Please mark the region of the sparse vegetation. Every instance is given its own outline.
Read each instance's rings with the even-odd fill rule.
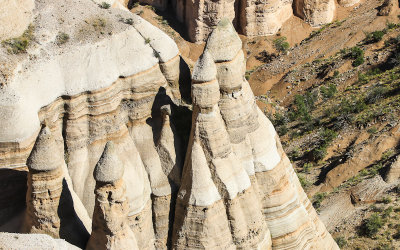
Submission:
[[[373,213],[369,218],[365,220],[361,228],[362,230],[362,234],[364,234],[369,237],[371,237],[375,236],[378,232],[384,225],[385,223],[381,216],[377,213]]]
[[[309,162],[310,163],[304,163],[303,166],[303,172],[305,173],[309,173],[312,167],[313,167],[313,163]]]
[[[335,85],[331,83],[326,87],[325,86],[321,86],[320,91],[322,96],[326,99],[332,98],[336,93],[337,91],[336,85]]]
[[[103,18],[96,18],[94,19],[93,19],[91,23],[93,27],[96,31],[100,31],[102,33],[105,27],[106,27],[107,21]]]
[[[318,194],[314,195],[313,200],[313,204],[314,208],[319,209],[321,205],[321,204],[326,197],[328,195],[325,193],[316,193]]]
[[[312,151],[312,156],[313,160],[317,161],[321,160],[326,157],[328,147],[331,143],[337,136],[336,132],[327,128],[325,129],[321,129],[320,133],[319,134],[319,139],[317,143],[317,145]]]
[[[28,47],[34,38],[34,27],[33,25],[29,25],[28,27],[20,37],[13,38],[2,41],[2,45],[6,48],[8,52],[12,54],[16,54],[25,53]]]
[[[340,248],[342,248],[346,246],[347,244],[347,240],[343,237],[337,237],[334,239],[339,247]]]
[[[364,59],[364,51],[360,48],[356,46],[352,48],[351,48],[349,53],[348,55],[352,60],[353,58],[353,64],[352,62],[353,67],[357,67],[363,64],[365,60]]]
[[[65,44],[67,41],[68,43],[69,37],[70,39],[69,35],[63,32],[60,32],[56,37],[56,44],[59,45]]]
[[[305,188],[309,187],[312,183],[311,182],[307,180],[305,176],[301,174],[297,174],[299,180],[302,187]]]
[[[132,18],[128,18],[124,19],[126,18],[121,18],[120,21],[124,23],[129,25],[133,25],[133,19]]]
[[[99,7],[104,9],[108,9],[112,6],[110,4],[106,2],[101,2],[103,3],[99,4]]]
[[[285,37],[281,37],[276,39],[273,41],[273,43],[277,51],[284,53],[286,53],[289,48],[290,48],[290,44],[286,41],[288,39]]]
[[[368,44],[369,43],[374,43],[378,42],[382,40],[384,35],[386,34],[386,31],[384,30],[380,31],[376,31],[369,33],[366,34],[365,42]]]

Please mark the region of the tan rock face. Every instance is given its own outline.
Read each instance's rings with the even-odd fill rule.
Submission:
[[[385,181],[391,183],[397,181],[399,178],[400,180],[400,157],[397,157],[396,159],[391,165],[385,177]]]
[[[338,2],[341,6],[345,7],[349,7],[359,3],[361,1],[359,0],[339,0]]]
[[[173,0],[171,4],[178,20],[186,26],[189,38],[192,42],[201,43],[206,41],[210,33],[220,20],[227,18],[241,34],[251,37],[271,35],[275,34],[290,17],[294,14],[302,18],[312,26],[317,27],[332,22],[336,13],[336,1],[332,0],[229,0],[215,1],[207,0],[203,1],[195,0]],[[142,0],[139,1],[153,6],[164,11],[167,7],[167,1],[161,0]],[[339,0],[338,2],[341,6],[348,7],[358,4],[361,0]]]
[[[63,238],[80,247],[85,246],[87,240],[88,234],[74,210],[72,197],[65,180],[62,168],[62,161],[55,141],[48,127],[43,127],[39,134],[34,147],[28,159],[27,164],[29,168],[28,179],[28,190],[26,196],[26,201],[27,207],[25,217],[21,231],[25,233],[44,234],[50,235],[54,238]]]
[[[239,30],[245,35],[250,37],[270,35],[275,34],[281,27],[284,22],[290,18],[293,14],[292,4],[292,0],[275,0],[269,1],[259,0],[255,1],[247,0],[240,0],[240,8],[238,11],[241,20]]]
[[[85,249],[139,249],[133,232],[127,222],[129,210],[129,205],[126,198],[126,189],[122,177],[124,171],[124,167],[115,151],[115,147],[112,142],[108,142],[105,147],[103,154],[95,168],[94,175],[96,182],[96,187],[95,191],[96,197],[93,219],[92,233]]]
[[[378,15],[379,14],[381,16],[388,16],[396,12],[396,8],[397,10],[399,7],[399,2],[395,0],[385,0],[379,9]]]
[[[102,16],[113,28],[113,37],[99,33],[92,38],[72,33],[66,47],[54,46],[49,37],[39,35],[36,47],[29,48],[26,55],[6,59],[26,69],[11,76],[0,90],[0,133],[0,168],[12,171],[24,171],[27,165],[29,169],[26,218],[24,232],[37,233],[42,232],[80,246],[87,244],[87,239],[71,237],[76,234],[83,236],[82,224],[92,223],[92,234],[87,246],[91,249],[237,249],[338,249],[335,243],[317,216],[302,188],[270,122],[256,105],[254,97],[244,76],[245,64],[241,41],[229,19],[222,20],[208,38],[204,53],[199,59],[193,71],[192,82],[179,78],[181,61],[176,45],[166,35],[137,16],[116,9],[104,10],[93,3],[67,0],[68,9],[56,8],[53,1],[38,1],[38,13],[67,13],[64,20],[79,31],[85,22],[73,14],[87,8],[92,11],[89,16]],[[50,15],[36,17],[39,34],[56,34],[64,27]],[[24,60],[38,49],[50,53],[39,60]],[[182,99],[190,100],[181,89],[191,87],[193,104],[184,103]],[[127,25],[118,20],[132,17],[133,25]],[[47,125],[38,135],[42,123]],[[50,68],[57,62],[60,68]],[[66,190],[71,196],[62,196]],[[14,196],[26,195],[16,192]],[[1,47],[0,53],[7,53]],[[74,73],[82,73],[79,78]]]
[[[298,16],[302,18],[312,26],[316,27],[332,22],[335,14],[336,8],[334,0],[294,0],[294,7],[295,5],[294,13]]]

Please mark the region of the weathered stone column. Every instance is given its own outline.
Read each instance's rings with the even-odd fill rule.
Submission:
[[[63,175],[61,167],[62,158],[60,153],[58,152],[56,143],[48,127],[44,127],[40,132],[30,155],[27,161],[27,165],[29,169],[28,178],[28,188],[26,198],[27,209],[22,231],[28,233],[48,234],[54,238],[60,238],[60,218],[58,212],[63,185]]]
[[[55,140],[48,127],[43,127],[40,132],[36,140],[35,144],[27,161],[27,165],[29,169],[28,178],[28,188],[26,196],[26,203],[27,205],[25,217],[21,231],[25,233],[46,234],[56,238],[61,238],[79,247],[84,247],[89,237],[88,232],[75,210],[74,203],[71,192],[65,178],[63,170],[64,159]]]
[[[93,217],[92,232],[86,249],[100,250],[101,249],[139,249],[137,245],[135,237],[127,222],[129,207],[125,193],[125,185],[122,179],[124,171],[124,166],[116,154],[114,145],[111,141],[106,144],[103,153],[94,170],[94,177],[96,181],[95,193],[96,197]]]

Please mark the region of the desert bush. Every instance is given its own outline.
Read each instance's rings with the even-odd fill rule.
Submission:
[[[380,202],[385,203],[383,204],[388,204],[392,202],[392,199],[389,197],[383,197]]]
[[[56,37],[56,44],[59,45],[65,44],[69,39],[70,38],[69,35],[63,32],[60,32]]]
[[[321,86],[320,91],[322,96],[326,99],[332,98],[336,93],[337,91],[336,85],[335,85],[331,83],[332,84],[329,84],[326,88],[325,86]]]
[[[314,109],[315,102],[317,101],[317,93],[313,92],[308,92],[304,95],[297,95],[295,96],[294,105],[297,111],[291,114],[292,118],[293,119],[300,117],[303,121],[308,122],[310,122],[312,119],[311,111]]]
[[[275,59],[278,56],[274,53],[270,53],[265,50],[264,50],[258,54],[258,56],[254,57],[258,60],[264,63],[268,63]]]
[[[302,174],[297,174],[297,176],[302,187],[305,188],[309,187],[312,183],[307,180]]]
[[[340,248],[342,248],[347,245],[347,240],[343,237],[337,237],[334,239],[339,247]]]
[[[365,99],[365,102],[368,104],[372,104],[376,102],[380,99],[384,98],[389,91],[388,87],[382,86],[376,86],[378,87],[374,87],[367,95]]]
[[[378,213],[373,213],[369,218],[364,221],[363,229],[363,233],[369,237],[371,237],[375,236],[384,225],[385,224],[384,221]]]
[[[29,25],[28,27],[20,37],[14,38],[9,39],[2,41],[2,45],[6,48],[8,52],[12,54],[16,54],[25,53],[29,45],[33,39],[34,37],[33,33],[34,31],[34,27],[33,25]]]
[[[366,40],[365,38],[366,43],[375,43],[381,41],[386,32],[383,30],[381,31],[376,31],[369,33],[366,34]]]
[[[309,173],[311,169],[313,166],[314,165],[310,162],[308,163],[304,163],[303,166],[303,170],[301,170],[305,173]]]
[[[337,136],[336,132],[327,128],[326,129],[322,129],[319,133],[319,138],[317,144],[317,145],[311,152],[313,160],[317,161],[321,160],[326,157],[328,147],[331,143]]]
[[[277,51],[285,53],[290,48],[290,44],[286,41],[288,39],[285,37],[281,37],[276,39],[273,41],[273,43]]]
[[[364,57],[364,51],[360,48],[358,46],[354,46],[356,47],[351,48],[349,53],[348,56],[352,59],[353,59],[352,65],[355,67],[362,65],[365,62]]]
[[[326,197],[328,195],[325,193],[316,193],[318,194],[314,195],[313,200],[313,204],[314,208],[318,209],[319,207],[320,209],[321,204]]]
[[[100,4],[99,3],[99,7],[105,9],[109,9],[111,6],[109,3],[103,2]]]

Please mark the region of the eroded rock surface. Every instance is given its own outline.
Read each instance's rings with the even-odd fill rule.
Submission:
[[[10,70],[2,83],[0,96],[0,170],[28,172],[27,210],[23,233],[46,233],[55,238],[61,238],[82,248],[86,245],[88,232],[92,232],[87,248],[100,249],[126,248],[135,249],[306,249],[337,249],[336,244],[319,219],[305,194],[270,122],[256,105],[253,93],[244,77],[245,64],[241,41],[230,19],[223,19],[209,36],[204,52],[194,68],[191,81],[181,77],[183,63],[175,43],[165,34],[139,17],[115,8],[105,9],[90,1],[67,0],[63,6],[49,0],[36,1],[34,28],[35,43],[29,45],[26,52],[17,55],[11,54],[4,47],[0,48],[0,59]],[[59,32],[69,32],[69,39],[63,43],[56,42]],[[187,103],[191,98],[182,90],[191,88],[193,103]],[[12,204],[2,204],[2,211],[12,211]],[[10,213],[0,213],[1,221],[7,221]],[[26,195],[19,189],[15,189],[14,197]],[[64,190],[70,195],[63,199]]]
[[[102,155],[94,170],[94,177],[96,181],[96,187],[95,191],[96,197],[93,219],[92,233],[85,249],[139,249],[133,232],[127,223],[129,208],[126,197],[126,191],[125,184],[122,178],[124,171],[124,166],[116,153],[114,144],[111,141],[106,144]]]

